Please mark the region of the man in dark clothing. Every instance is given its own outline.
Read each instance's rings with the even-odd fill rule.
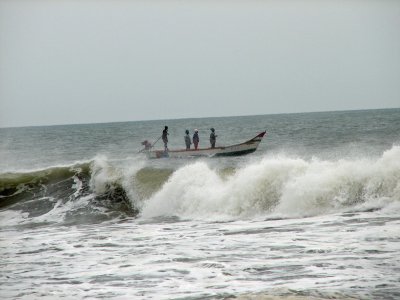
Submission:
[[[195,129],[195,133],[193,135],[193,143],[196,151],[198,149],[199,139],[198,131],[199,130]]]
[[[185,142],[186,146],[186,150],[190,150],[191,140],[189,134],[189,130],[186,129],[185,133],[186,133],[184,137]]]
[[[210,139],[211,148],[215,148],[216,139],[217,135],[215,133],[215,129],[213,128],[209,129],[211,130]]]
[[[165,128],[162,132],[162,139],[164,143],[164,150],[167,151],[168,149],[167,145],[168,143],[168,126],[165,126]]]

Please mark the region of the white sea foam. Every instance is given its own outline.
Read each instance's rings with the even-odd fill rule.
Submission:
[[[21,224],[23,224],[28,218],[29,213],[19,211],[7,210],[3,210],[5,211],[0,211],[0,227],[13,226]]]
[[[295,159],[284,156],[266,157],[257,162],[253,162],[248,165],[236,170],[235,174],[224,178],[204,161],[196,162],[185,166],[177,170],[157,193],[146,202],[141,213],[142,217],[167,216],[175,215],[183,217],[198,218],[217,216],[239,217],[243,218],[274,213],[290,216],[308,216],[340,211],[359,206],[368,205],[379,208],[400,200],[400,147],[395,146],[377,159],[367,158],[356,160],[323,161],[315,159],[308,161],[301,159]]]
[[[115,168],[114,169],[105,156],[96,156],[91,165],[91,178],[89,183],[91,190],[98,194],[102,194],[107,190],[107,186],[114,182],[116,182],[120,177]]]
[[[134,183],[134,176],[146,163],[145,161],[137,157],[131,158],[123,162],[112,162],[105,156],[96,156],[91,165],[91,177],[89,185],[92,191],[97,194],[104,194],[109,188],[115,184],[118,184],[122,186],[134,207],[141,206],[140,197],[137,195]]]

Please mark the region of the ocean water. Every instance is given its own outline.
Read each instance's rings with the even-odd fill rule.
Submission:
[[[297,299],[400,299],[400,109],[375,110],[172,120],[0,129],[0,294],[2,299]],[[142,140],[156,141],[165,125],[169,125],[170,139],[169,148],[184,148],[184,129],[199,129],[201,147],[208,147],[209,127],[216,127],[217,145],[228,145],[242,142],[267,129],[267,134],[254,154],[239,157],[219,158],[149,160],[140,152]],[[154,147],[162,148],[160,140]]]

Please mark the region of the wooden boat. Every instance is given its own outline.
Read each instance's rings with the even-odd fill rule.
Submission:
[[[202,157],[207,157],[230,156],[238,156],[247,154],[251,153],[255,151],[266,133],[266,131],[263,131],[253,138],[243,143],[238,144],[229,146],[222,147],[208,148],[192,149],[166,150],[168,151],[160,150],[148,150],[144,151],[149,158],[179,158]]]

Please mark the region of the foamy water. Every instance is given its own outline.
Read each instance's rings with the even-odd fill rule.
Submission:
[[[369,159],[330,161],[294,159],[285,157],[265,157],[244,167],[237,169],[233,175],[226,177],[222,177],[205,162],[196,162],[183,167],[178,170],[171,176],[162,189],[147,201],[141,213],[143,217],[163,216],[167,215],[194,218],[206,218],[214,216],[219,217],[223,215],[243,218],[276,213],[290,217],[297,216],[306,216],[337,212],[360,203],[364,206],[380,207],[388,203],[396,202],[400,197],[400,147],[396,146],[385,152],[380,159]]]
[[[327,216],[302,219],[262,220],[222,222],[199,222],[162,219],[157,221],[127,220],[123,223],[80,226],[61,231],[55,227],[29,229],[17,234],[12,230],[3,231],[1,240],[2,262],[2,281],[7,283],[2,286],[2,295],[7,298],[30,299],[45,296],[52,299],[85,297],[127,299],[169,299],[191,297],[202,299],[208,297],[223,297],[251,292],[281,295],[305,295],[327,298],[333,295],[340,299],[351,297],[370,299],[395,299],[399,292],[399,271],[400,231],[399,206],[395,211],[374,213],[364,212],[335,214]]]

